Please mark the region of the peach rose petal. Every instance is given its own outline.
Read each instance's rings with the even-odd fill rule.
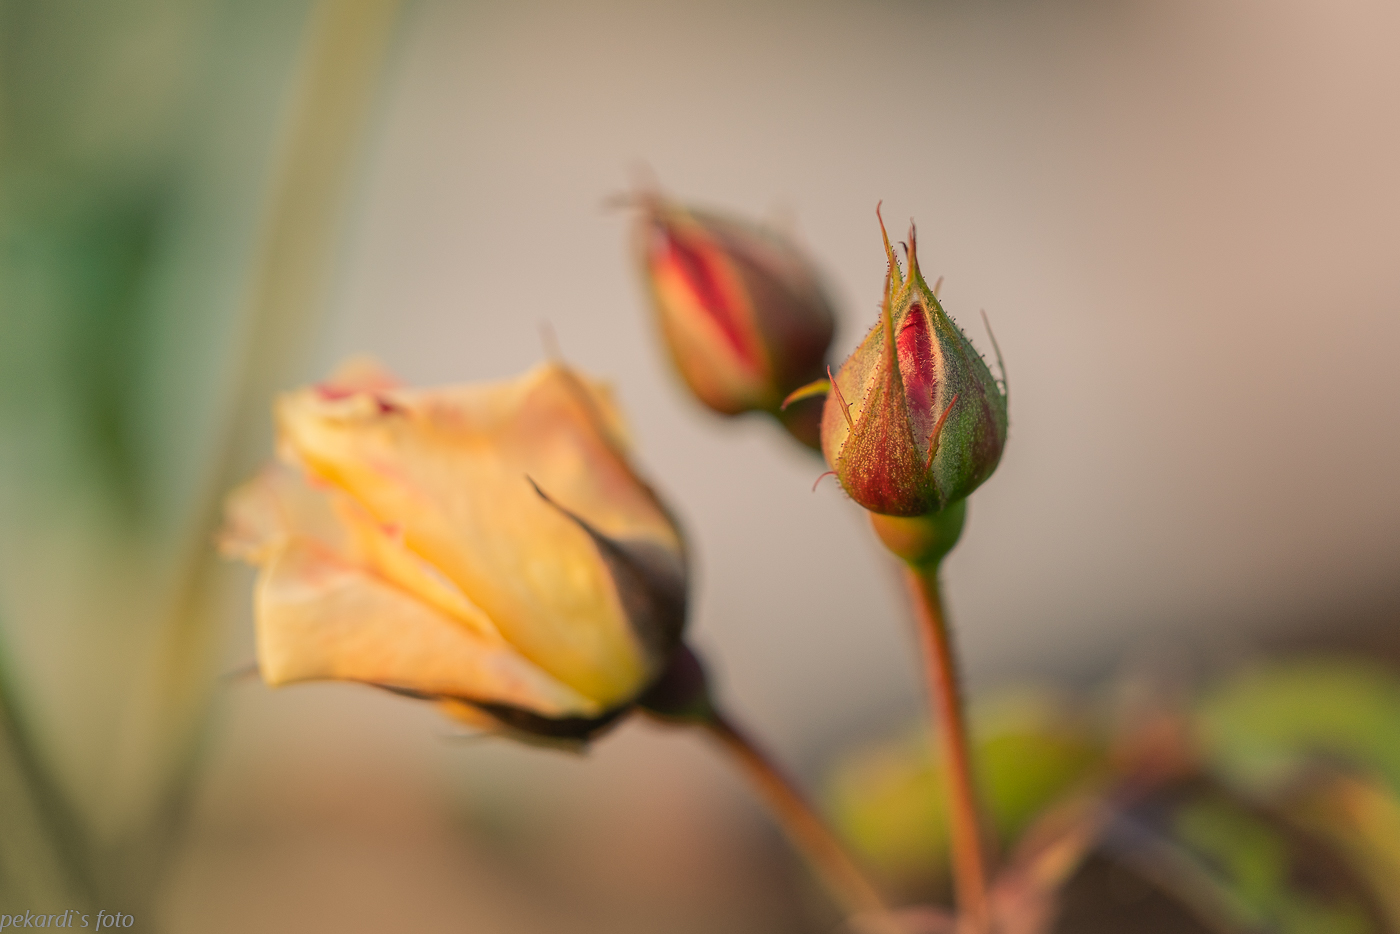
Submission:
[[[378,521],[393,525],[407,548],[449,579],[527,659],[604,708],[630,700],[663,665],[632,627],[651,623],[629,619],[608,567],[589,534],[535,492],[531,480],[561,506],[618,542],[644,542],[673,555],[683,574],[683,547],[668,515],[625,460],[615,413],[604,393],[558,365],[544,365],[517,381],[425,391],[402,390],[332,399],[311,389],[282,397],[277,412],[284,452],[315,476],[344,492]]]
[[[226,523],[218,543],[225,554],[257,564],[265,564],[290,537],[307,538],[345,562],[367,570],[424,601],[484,637],[500,641],[500,634],[481,609],[472,604],[448,578],[405,547],[398,528],[378,522],[360,505],[333,487],[308,483],[300,470],[283,465],[272,465],[232,493],[226,502]]]
[[[456,584],[406,546],[401,527],[378,522],[365,508],[343,493],[336,491],[332,495],[333,506],[352,542],[354,562],[431,606],[486,639],[502,641],[501,634],[484,612],[469,600]]]
[[[271,686],[310,680],[351,680],[433,696],[514,706],[548,717],[592,717],[602,712],[599,705],[548,675],[501,640],[484,639],[416,598],[302,539],[292,538],[269,559],[256,593],[258,656],[263,678]]]
[[[346,555],[352,543],[324,488],[318,488],[308,483],[301,470],[276,463],[263,469],[253,478],[230,493],[225,502],[225,523],[218,539],[219,549],[227,556],[239,558],[253,564],[264,565],[291,535],[316,539],[325,549]]]

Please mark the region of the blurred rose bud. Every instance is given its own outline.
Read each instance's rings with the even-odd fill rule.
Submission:
[[[611,721],[657,680],[678,650],[686,613],[687,579],[684,544],[667,510],[631,467],[620,417],[607,390],[560,365],[546,364],[510,381],[424,390],[401,388],[378,369],[360,363],[326,383],[287,394],[275,405],[281,461],[230,495],[222,544],[226,551],[261,566],[255,601],[259,668],[268,685],[326,679],[356,681],[435,701],[472,724],[558,738],[583,737]]]
[[[726,416],[759,409],[779,416],[799,440],[815,448],[819,443],[819,406],[804,406],[787,413],[779,412],[782,401],[792,390],[821,376],[834,330],[834,314],[811,264],[789,241],[773,232],[730,217],[685,208],[650,194],[642,197],[637,239],[643,269],[672,359],[694,394],[708,407]]]
[[[848,494],[860,505],[877,514],[909,517],[939,511],[967,496],[993,473],[1004,447],[1008,425],[1006,396],[978,352],[945,312],[919,271],[914,230],[911,225],[908,247],[908,276],[904,277],[886,235],[885,244],[889,266],[880,321],[838,371],[826,399],[822,423],[823,453]]]

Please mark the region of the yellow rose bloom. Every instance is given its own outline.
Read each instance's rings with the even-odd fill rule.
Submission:
[[[223,549],[261,567],[255,600],[258,663],[268,685],[325,679],[358,681],[441,702],[465,720],[550,734],[586,733],[626,707],[658,677],[679,645],[686,610],[686,567],[683,540],[665,507],[630,467],[622,422],[608,390],[559,364],[543,364],[514,380],[430,389],[406,389],[372,364],[356,361],[327,382],[281,396],[275,410],[281,463],[271,467],[229,496]]]

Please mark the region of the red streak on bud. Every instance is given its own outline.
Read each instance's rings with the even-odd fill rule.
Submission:
[[[703,247],[696,248],[684,242],[669,229],[659,228],[655,251],[661,263],[673,267],[679,274],[700,307],[705,310],[719,328],[734,351],[744,360],[753,363],[753,356],[747,344],[738,317],[713,266],[713,260],[705,254]]]
[[[909,307],[897,338],[898,362],[915,437],[928,435],[935,418],[934,409],[937,387],[937,380],[931,333],[927,316],[921,305],[915,303]]]
[[[339,401],[364,394],[365,390],[359,387],[351,387],[325,383],[315,385],[315,390],[318,397],[326,401]],[[406,410],[401,406],[382,395],[375,393],[373,398],[377,411],[381,414],[405,414]]]

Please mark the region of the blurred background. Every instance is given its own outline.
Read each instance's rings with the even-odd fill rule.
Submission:
[[[666,365],[629,247],[630,216],[604,204],[648,175],[679,200],[765,219],[793,232],[821,266],[841,311],[837,359],[874,323],[884,266],[874,205],[896,229],[917,218],[925,272],[944,276],[945,307],[985,351],[984,308],[1007,360],[1011,438],[999,472],[973,499],[965,538],[945,566],[946,594],[974,695],[1024,681],[1085,685],[1133,668],[1219,669],[1271,644],[1327,637],[1382,648],[1400,639],[1400,56],[1400,8],[1374,0],[1150,4],[1133,2],[596,3],[351,0],[292,2],[0,0],[0,654],[6,747],[0,877],[7,902],[57,910],[93,897],[168,931],[800,931],[828,929],[833,916],[715,750],[663,728],[627,723],[583,758],[465,739],[426,706],[348,685],[303,686],[275,692],[228,675],[252,663],[251,572],[222,564],[209,546],[221,493],[271,454],[271,393],[322,376],[344,356],[366,351],[419,385],[508,377],[542,358],[547,324],[570,363],[615,382],[644,465],[684,521],[697,561],[691,631],[729,702],[813,788],[849,743],[905,730],[922,706],[915,658],[896,579],[856,510],[830,481],[811,491],[822,465],[764,420],[719,420],[693,402]]]

